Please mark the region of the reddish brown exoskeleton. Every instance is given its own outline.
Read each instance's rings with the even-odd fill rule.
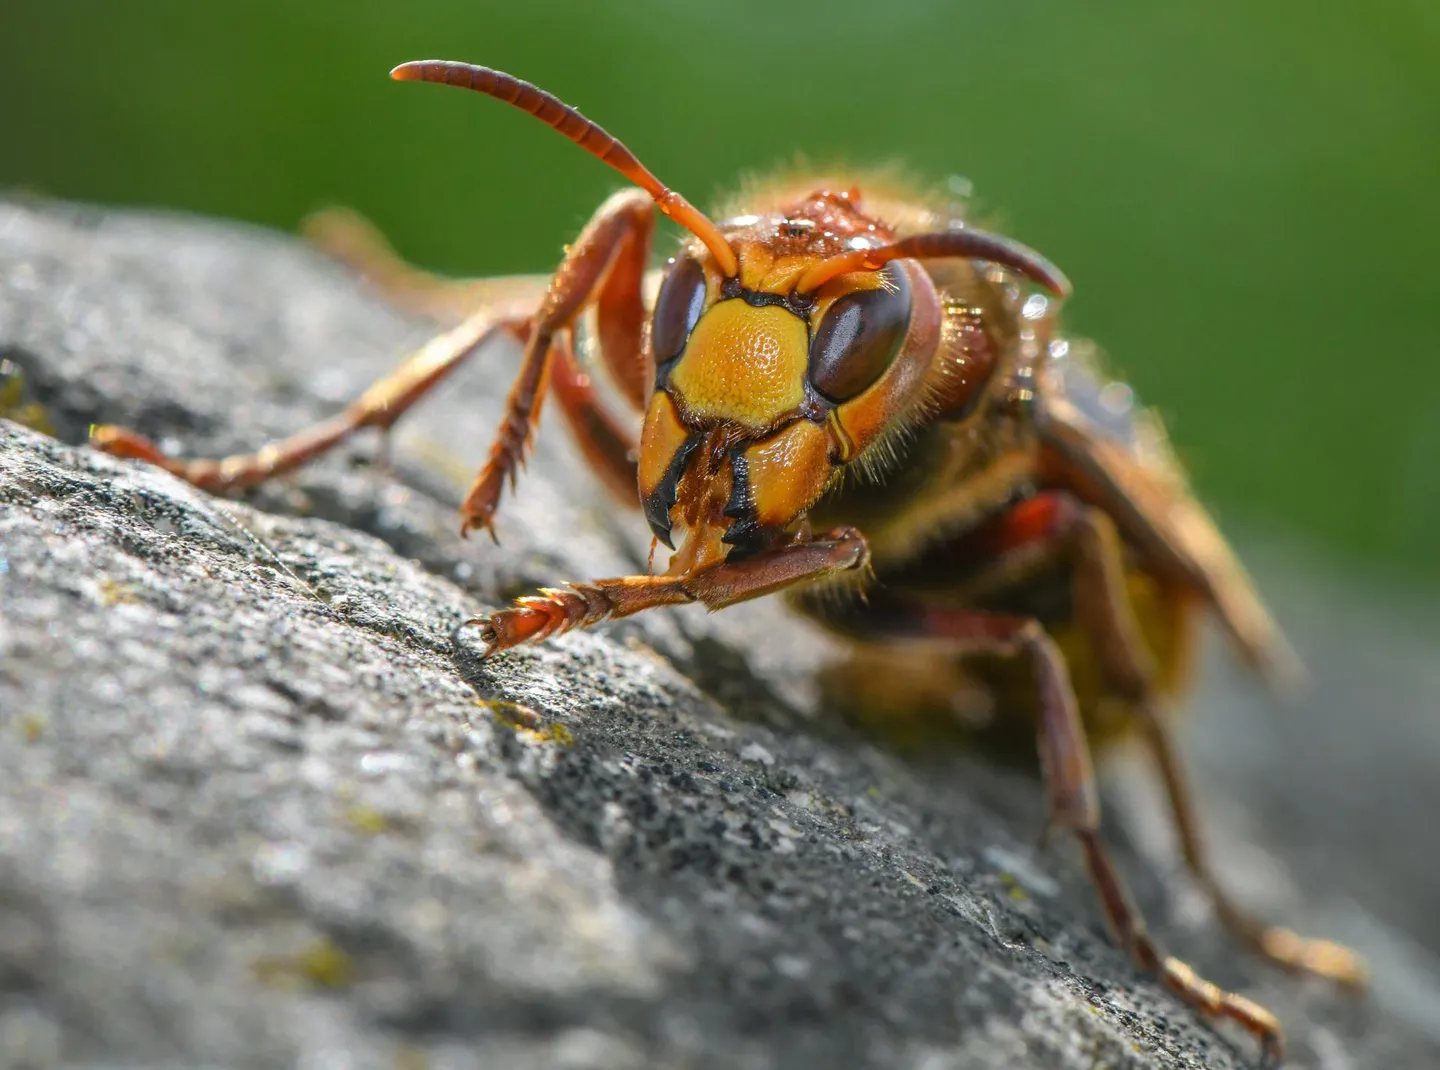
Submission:
[[[1225,540],[1190,492],[1156,419],[1101,376],[1084,346],[1057,332],[1057,311],[1070,286],[1054,265],[1018,243],[947,219],[931,200],[838,181],[787,182],[759,191],[716,224],[659,181],[621,143],[546,92],[495,70],[432,60],[401,65],[392,76],[477,89],[533,114],[640,186],[609,198],[574,243],[542,296],[532,301],[424,276],[397,261],[354,221],[329,221],[325,241],[406,303],[460,321],[332,420],[253,454],[216,461],[171,460],[134,432],[100,427],[93,438],[105,450],[147,459],[215,491],[250,486],[306,462],[362,427],[386,428],[497,331],[524,341],[523,361],[487,462],[463,503],[463,529],[492,528],[498,503],[523,462],[547,391],[553,393],[599,479],[642,509],[656,539],[676,549],[663,573],[549,587],[477,622],[489,654],[654,607],[699,602],[713,609],[783,590],[798,608],[853,641],[857,662],[890,669],[866,674],[874,701],[914,702],[988,677],[973,666],[1001,661],[1024,669],[1025,686],[998,694],[1000,716],[1035,723],[1053,823],[1077,836],[1113,932],[1139,963],[1203,1013],[1238,1021],[1278,1056],[1282,1031],[1266,1009],[1206,982],[1151,939],[1101,841],[1089,741],[1129,729],[1145,740],[1162,774],[1187,863],[1227,926],[1249,945],[1284,966],[1359,986],[1364,967],[1347,949],[1253,922],[1223,894],[1208,866],[1160,706],[1183,686],[1196,618],[1209,610],[1249,664],[1273,676],[1287,666],[1285,645]],[[645,416],[638,440],[604,408],[576,357],[573,332],[593,309],[596,352],[620,394]],[[691,234],[665,268],[652,304],[646,279],[656,208]]]

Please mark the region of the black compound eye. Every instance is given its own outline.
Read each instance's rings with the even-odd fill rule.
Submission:
[[[886,284],[881,288],[853,292],[836,299],[827,310],[811,342],[808,374],[812,386],[829,401],[842,402],[858,395],[882,375],[897,355],[907,334],[911,313],[911,289],[904,271],[898,264],[890,264],[882,273]]]
[[[652,320],[652,344],[655,362],[659,365],[678,357],[703,311],[706,299],[706,281],[703,268],[697,260],[687,257],[678,262],[663,281],[657,297]]]

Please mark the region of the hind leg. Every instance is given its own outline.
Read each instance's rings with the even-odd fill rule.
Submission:
[[[1219,882],[1209,862],[1189,788],[1168,725],[1159,708],[1154,687],[1155,672],[1127,593],[1122,545],[1113,523],[1102,511],[1074,502],[1076,613],[1093,639],[1107,677],[1137,713],[1147,747],[1160,772],[1187,867],[1209,897],[1221,922],[1246,945],[1288,970],[1308,973],[1352,987],[1363,987],[1367,976],[1363,961],[1350,950],[1332,941],[1302,938],[1288,929],[1262,924],[1237,905]]]
[[[1010,588],[1043,571],[1063,565],[1071,571],[1075,617],[1094,650],[1108,691],[1125,701],[1139,721],[1145,743],[1160,772],[1187,867],[1209,897],[1222,924],[1249,947],[1290,971],[1308,973],[1354,988],[1365,984],[1365,964],[1350,950],[1332,941],[1302,938],[1288,929],[1261,924],[1235,903],[1216,878],[1204,846],[1190,791],[1160,706],[1156,664],[1146,644],[1128,587],[1123,545],[1112,519],[1104,512],[1063,491],[1049,491],[1025,501],[968,535],[955,552],[989,562],[969,577],[959,591],[966,600],[978,600]]]
[[[301,232],[312,245],[352,270],[396,308],[448,324],[456,324],[482,306],[515,301],[534,306],[543,295],[549,277],[542,276],[493,279],[464,279],[442,276],[417,267],[402,258],[378,228],[360,214],[345,208],[328,208],[313,214],[302,223]]]
[[[1186,866],[1210,898],[1220,921],[1246,945],[1290,971],[1309,973],[1353,988],[1365,984],[1365,964],[1351,950],[1330,941],[1303,938],[1288,929],[1262,924],[1237,905],[1216,878],[1204,846],[1190,791],[1156,694],[1156,667],[1149,652],[1128,591],[1123,546],[1114,524],[1106,513],[1062,492],[1050,492],[1023,502],[982,535],[1007,548],[987,572],[1002,585],[1013,576],[1014,562],[1034,564],[1049,559],[1066,558],[1073,572],[1075,615],[1093,646],[1110,690],[1125,700],[1138,717],[1145,743],[1162,776]]]
[[[876,638],[935,643],[959,653],[985,653],[1024,660],[1033,674],[1039,707],[1038,746],[1046,785],[1051,826],[1069,830],[1079,842],[1111,932],[1141,968],[1158,976],[1169,989],[1205,1015],[1235,1021],[1257,1038],[1268,1059],[1279,1061],[1284,1039],[1278,1022],[1268,1010],[1243,996],[1223,990],[1200,977],[1189,965],[1165,953],[1149,932],[1100,836],[1100,811],[1089,746],[1063,656],[1038,621],[1022,616],[930,607],[881,593],[873,595],[866,610],[840,622],[850,630]]]

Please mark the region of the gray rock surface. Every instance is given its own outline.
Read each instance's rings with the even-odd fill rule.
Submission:
[[[213,499],[145,465],[118,462],[79,446],[91,421],[124,422],[206,454],[252,446],[332,411],[427,334],[296,243],[264,232],[161,216],[0,204],[0,358],[21,369],[60,441],[0,420],[0,1065],[694,1068],[1240,1067],[1256,1062],[1249,1039],[1201,1022],[1111,946],[1070,845],[1039,851],[1042,802],[1034,777],[962,752],[903,759],[825,718],[814,682],[830,648],[767,603],[718,613],[659,612],[482,663],[457,623],[538,582],[630,572],[644,559],[644,531],[584,476],[562,431],[549,426],[520,493],[501,516],[501,546],[458,539],[453,505],[487,442],[514,354],[490,351],[397,433],[394,472],[377,471],[364,441],[243,503]],[[1425,961],[1380,954],[1376,979],[1413,997],[1405,1012],[1281,976],[1241,954],[1130,846],[1153,832],[1128,788],[1117,795],[1112,834],[1142,903],[1172,949],[1283,1016],[1297,1068],[1440,1066],[1434,979]],[[1215,848],[1253,899],[1304,927],[1372,914],[1324,880],[1297,889],[1278,862],[1233,835],[1222,806]],[[1201,779],[1223,785],[1234,738]]]

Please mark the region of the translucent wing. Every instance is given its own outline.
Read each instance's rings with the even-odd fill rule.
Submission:
[[[1090,343],[1060,340],[1053,344],[1041,378],[1042,438],[1069,481],[1081,496],[1108,511],[1124,534],[1159,566],[1180,576],[1210,603],[1244,659],[1280,690],[1292,689],[1302,677],[1301,667],[1259,596],[1251,580],[1207,511],[1193,494],[1157,414],[1140,404],[1129,386],[1105,374],[1094,347]]]

